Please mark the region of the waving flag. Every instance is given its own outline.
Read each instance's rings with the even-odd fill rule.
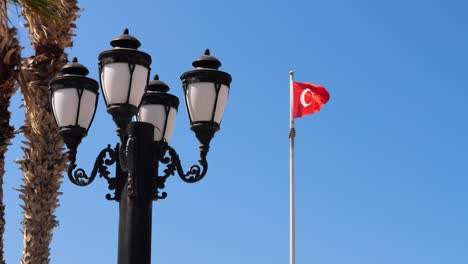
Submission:
[[[293,118],[302,117],[306,115],[312,114],[319,111],[324,104],[328,102],[330,96],[326,89],[322,86],[315,85],[310,83],[302,82],[293,82]]]
[[[295,195],[294,188],[295,190],[294,167],[294,139],[296,134],[294,126],[294,118],[302,117],[319,111],[324,104],[328,102],[330,95],[324,87],[304,82],[293,82],[294,71],[290,71],[290,130],[289,134],[290,144],[290,212],[290,260],[289,264],[295,264]]]

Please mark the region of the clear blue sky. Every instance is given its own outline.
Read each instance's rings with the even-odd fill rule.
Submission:
[[[185,184],[175,176],[167,181],[168,198],[153,204],[153,263],[178,264],[182,263],[225,264],[253,263],[288,264],[288,195],[289,151],[288,138],[289,70],[296,70],[296,80],[324,85],[331,94],[331,101],[317,114],[297,120],[296,156],[297,210],[297,264],[464,264],[468,263],[468,52],[468,5],[466,1],[367,0],[214,1],[129,1],[80,1],[84,10],[78,20],[74,47],[67,50],[70,57],[77,56],[91,71],[90,77],[97,78],[97,55],[110,47],[108,42],[126,28],[143,43],[141,49],[153,56],[152,71],[169,85],[172,93],[183,99],[179,76],[192,67],[191,62],[207,48],[224,63],[222,69],[233,75],[231,91],[221,130],[213,141],[209,156],[210,167],[206,179],[196,184]],[[99,178],[88,188],[77,187],[64,178],[57,216],[61,224],[54,232],[51,260],[53,264],[116,263],[117,246],[118,203],[106,201],[107,184]],[[18,134],[8,154],[4,189],[7,219],[5,254],[8,263],[19,263],[22,248],[20,200],[18,190],[22,175],[13,160],[22,156],[20,148],[22,137]],[[108,144],[117,142],[114,125],[106,111],[101,95],[95,120],[78,153],[78,164],[90,171],[97,153]],[[197,161],[198,143],[189,127],[186,109],[181,105],[172,144],[178,151],[185,166]],[[13,101],[13,123],[18,128],[24,119],[18,94]],[[22,44],[29,44],[23,29]]]

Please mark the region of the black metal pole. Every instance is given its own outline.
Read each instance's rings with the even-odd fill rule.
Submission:
[[[153,139],[154,129],[153,125],[143,122],[132,122],[128,128],[127,154],[128,160],[128,172],[127,179],[122,191],[119,207],[119,235],[118,258],[118,264],[151,264],[151,237],[152,215],[152,173],[157,167],[157,163],[153,161]],[[125,148],[125,146],[120,147]]]

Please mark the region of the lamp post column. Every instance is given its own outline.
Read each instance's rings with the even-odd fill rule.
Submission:
[[[152,185],[153,171],[156,170],[157,163],[153,161],[153,145],[154,129],[152,124],[143,122],[132,122],[128,127],[128,136],[127,146],[120,146],[126,148],[128,171],[127,179],[122,191],[119,207],[119,234],[118,257],[118,264],[151,264],[151,241],[152,209]]]

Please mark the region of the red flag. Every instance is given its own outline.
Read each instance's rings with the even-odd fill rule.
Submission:
[[[328,102],[330,96],[326,89],[322,86],[315,85],[310,83],[300,82],[293,82],[293,118],[297,118],[320,111],[322,105]]]

